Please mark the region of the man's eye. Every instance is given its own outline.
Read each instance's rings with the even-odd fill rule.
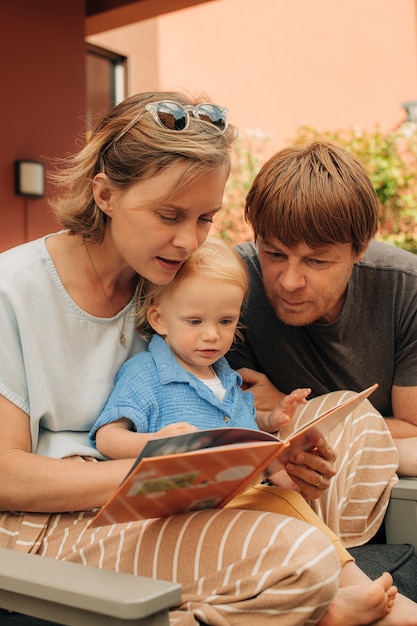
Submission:
[[[309,259],[308,262],[312,265],[316,267],[326,267],[330,265],[330,261],[323,260],[317,259]]]
[[[286,258],[286,257],[283,253],[275,252],[268,252],[267,250],[266,254],[273,260],[278,260],[276,261],[285,260]]]

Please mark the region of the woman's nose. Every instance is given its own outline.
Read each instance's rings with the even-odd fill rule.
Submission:
[[[205,237],[200,237],[196,225],[190,225],[180,224],[174,238],[174,245],[185,250],[190,253],[197,249],[204,241]]]

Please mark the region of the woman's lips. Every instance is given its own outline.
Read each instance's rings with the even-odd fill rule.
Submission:
[[[177,272],[184,262],[183,260],[172,260],[160,257],[157,257],[159,263],[163,268],[168,270]]]

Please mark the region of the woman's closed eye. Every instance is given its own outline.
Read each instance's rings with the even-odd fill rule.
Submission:
[[[157,212],[158,218],[165,223],[169,223],[176,224],[186,219],[187,215],[180,212],[171,213],[167,212]],[[202,215],[197,218],[198,222],[203,225],[212,224],[214,221],[214,214],[209,214],[205,215]]]

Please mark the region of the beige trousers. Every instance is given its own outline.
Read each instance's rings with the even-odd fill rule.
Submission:
[[[56,514],[0,513],[0,547],[18,550],[103,568],[175,581],[183,584],[182,606],[173,607],[170,618],[172,626],[192,626],[201,623],[217,626],[265,626],[272,623],[276,626],[310,626],[318,621],[337,592],[343,549],[337,546],[339,535],[346,546],[358,545],[367,541],[377,530],[383,519],[392,485],[396,482],[397,453],[384,421],[366,400],[330,437],[338,454],[337,474],[320,500],[311,502],[311,506],[334,534],[325,529],[298,494],[281,492],[274,488],[255,487],[241,497],[246,510],[230,508],[192,513],[167,518],[91,529],[86,527],[94,512]],[[344,395],[340,393],[313,400],[299,412],[296,426]]]

